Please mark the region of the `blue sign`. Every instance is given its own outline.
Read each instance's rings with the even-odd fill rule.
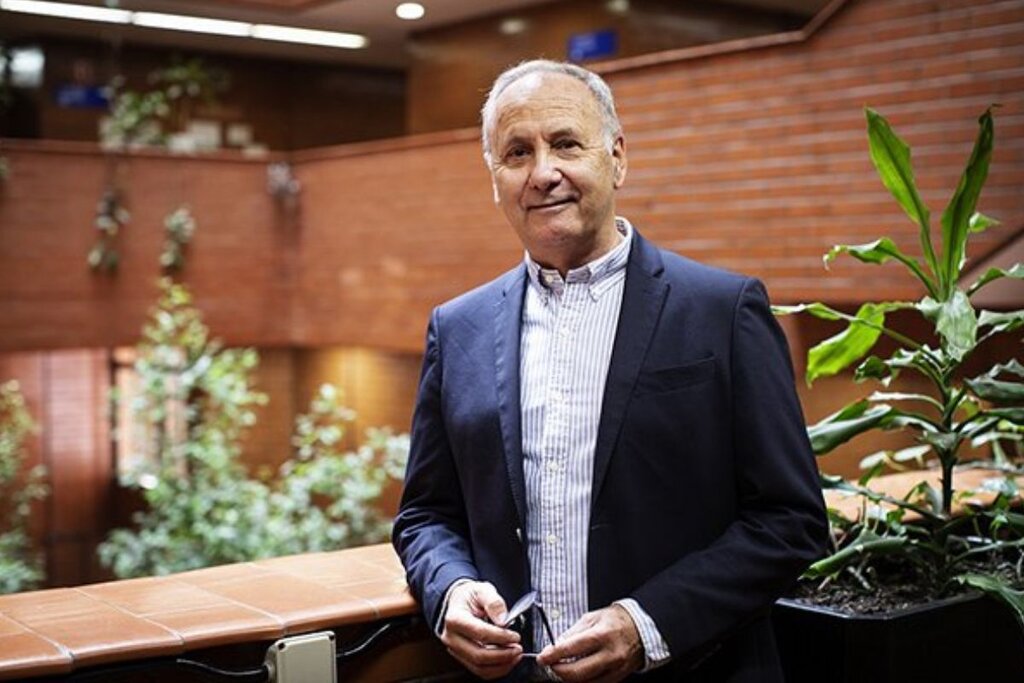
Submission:
[[[57,85],[54,95],[57,105],[61,107],[72,108],[106,109],[109,103],[107,89],[101,86],[92,85],[66,84]]]
[[[617,34],[612,28],[589,32],[570,35],[568,42],[568,60],[576,62],[614,56],[617,52]]]

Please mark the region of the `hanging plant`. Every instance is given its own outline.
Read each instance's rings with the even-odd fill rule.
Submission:
[[[166,271],[178,271],[185,265],[185,248],[190,241],[196,228],[196,223],[189,210],[186,206],[181,206],[169,214],[165,219],[164,223],[166,234],[163,250],[160,256],[160,265]]]
[[[115,239],[121,230],[130,220],[130,215],[123,205],[120,190],[114,187],[109,187],[103,194],[97,205],[97,212],[94,225],[99,234],[98,240],[89,253],[87,260],[90,267],[95,271],[112,272],[117,269],[119,261],[118,253],[115,247]]]

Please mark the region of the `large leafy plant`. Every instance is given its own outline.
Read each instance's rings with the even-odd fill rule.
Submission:
[[[134,471],[123,483],[139,490],[147,507],[135,516],[135,528],[114,530],[99,549],[101,562],[122,578],[166,573],[286,554],[326,550],[384,540],[390,533],[390,520],[376,505],[384,486],[401,476],[408,449],[407,437],[376,430],[355,453],[339,448],[353,413],[341,405],[337,390],[322,386],[307,414],[299,416],[294,439],[296,451],[275,477],[253,477],[241,463],[241,439],[257,418],[256,408],[266,403],[266,396],[254,389],[252,376],[259,358],[253,349],[227,349],[212,341],[186,289],[165,279],[161,299],[144,330],[135,367],[143,386],[133,412],[144,443],[149,444],[151,465]]]
[[[814,450],[819,456],[869,430],[908,430],[918,444],[900,451],[875,454],[864,461],[866,473],[857,483],[823,475],[824,486],[863,495],[863,515],[852,521],[833,513],[835,552],[812,566],[805,576],[826,581],[850,580],[863,590],[873,590],[882,580],[879,567],[900,564],[919,580],[935,586],[940,593],[963,583],[997,595],[1013,606],[1024,622],[1024,594],[1013,588],[1024,584],[1024,518],[1011,504],[1018,500],[1011,455],[1021,442],[1024,422],[1024,367],[1015,359],[993,365],[973,377],[964,376],[963,365],[981,345],[999,334],[1017,332],[1024,324],[1024,310],[1001,312],[977,309],[971,298],[984,287],[1002,278],[1024,279],[1024,265],[990,269],[968,284],[963,281],[969,239],[997,223],[975,210],[988,173],[993,147],[993,118],[990,108],[981,115],[974,148],[941,220],[941,244],[934,244],[930,212],[917,191],[908,147],[879,113],[866,109],[870,154],[881,180],[919,230],[920,257],[906,253],[887,236],[867,244],[834,246],[824,257],[826,264],[843,253],[870,265],[898,262],[920,283],[925,295],[918,301],[865,302],[852,314],[819,302],[775,308],[778,315],[799,312],[846,324],[841,332],[808,350],[806,381],[835,374],[855,365],[854,380],[877,383],[882,387],[807,429]],[[953,472],[958,463],[990,455],[1008,475],[994,483],[996,501],[989,507],[956,511]],[[889,465],[903,466],[912,461],[936,460],[941,471],[939,491],[923,481],[904,498],[895,498],[872,491],[871,480]],[[904,310],[919,313],[931,329],[924,340],[893,328],[888,314]],[[892,390],[891,385],[903,373],[917,374],[931,390],[904,392]],[[883,335],[893,341],[896,349],[886,357],[871,353]]]
[[[43,580],[43,569],[40,555],[33,551],[28,530],[28,524],[32,502],[43,498],[48,493],[44,481],[45,471],[41,465],[25,470],[25,441],[35,428],[17,383],[11,381],[0,385],[0,594],[18,592],[36,587]]]

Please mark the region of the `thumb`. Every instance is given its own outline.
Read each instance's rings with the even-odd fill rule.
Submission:
[[[505,602],[492,584],[488,583],[483,583],[478,586],[476,597],[478,604],[483,610],[488,619],[493,623],[497,625],[503,625],[507,616],[507,608]]]

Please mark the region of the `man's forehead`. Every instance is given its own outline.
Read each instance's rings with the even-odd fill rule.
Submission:
[[[521,102],[537,99],[557,98],[594,100],[593,95],[584,83],[570,75],[556,72],[532,72],[517,79],[508,85],[499,97],[497,104],[499,109],[503,106],[513,102]]]
[[[531,73],[515,81],[498,97],[496,109],[496,121],[499,132],[509,132],[500,130],[510,126],[539,124],[546,129],[578,129],[592,125],[599,125],[601,115],[594,97],[586,85],[571,76],[555,73]]]

